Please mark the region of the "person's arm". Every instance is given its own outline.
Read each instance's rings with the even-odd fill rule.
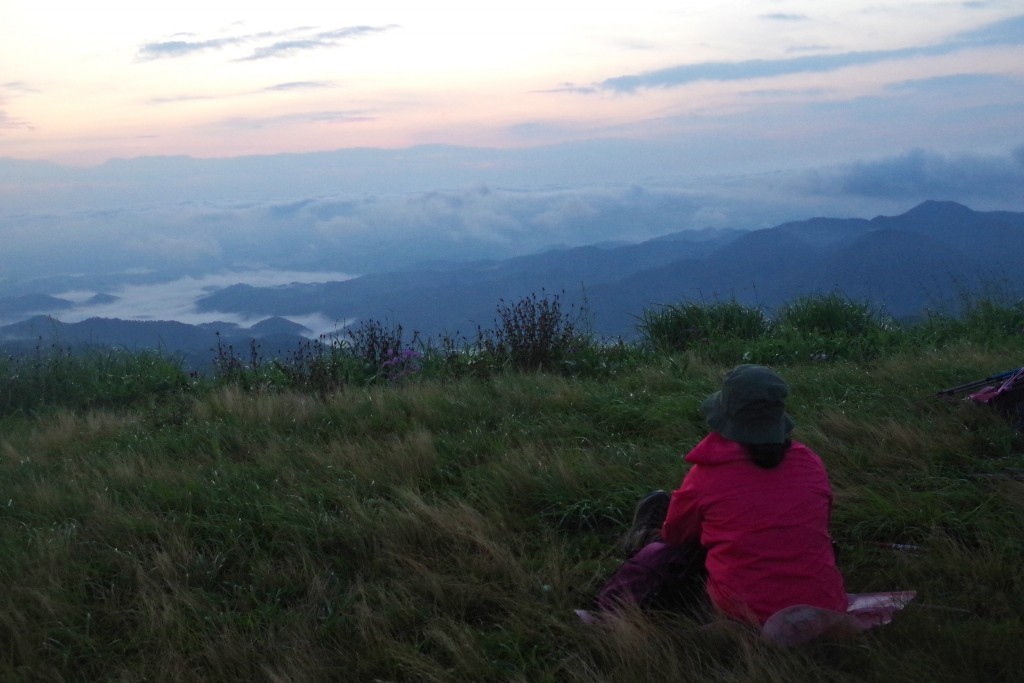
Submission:
[[[673,492],[667,514],[661,530],[662,539],[668,544],[679,544],[693,542],[699,542],[702,518],[699,506],[699,496],[701,473],[699,465],[694,465],[684,478],[681,487]]]

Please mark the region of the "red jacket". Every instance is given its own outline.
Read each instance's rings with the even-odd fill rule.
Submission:
[[[755,466],[742,445],[711,432],[684,459],[693,464],[678,490],[674,491],[661,534],[666,543],[698,542],[707,550],[708,592],[717,609],[739,619],[763,624],[766,619],[780,609],[799,603],[846,612],[848,603],[841,574],[836,567],[828,528],[832,501],[831,487],[822,460],[806,446],[794,441],[780,465],[770,470]]]

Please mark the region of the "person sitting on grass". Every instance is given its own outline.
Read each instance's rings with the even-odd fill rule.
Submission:
[[[707,598],[720,613],[759,627],[778,611],[798,605],[845,614],[849,603],[842,576],[837,568],[829,528],[832,492],[824,463],[814,451],[789,437],[794,424],[784,409],[789,386],[773,371],[760,365],[739,365],[726,375],[720,390],[710,395],[701,406],[712,431],[684,457],[692,465],[675,492],[655,491],[637,504],[632,528],[623,542],[628,559],[598,594],[597,603],[601,610],[614,610],[626,603],[646,608],[693,607]]]

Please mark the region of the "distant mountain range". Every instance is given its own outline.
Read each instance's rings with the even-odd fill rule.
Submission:
[[[22,322],[0,327],[0,348],[8,353],[21,354],[48,351],[51,346],[73,350],[105,348],[120,348],[133,350],[150,349],[162,351],[168,355],[180,357],[188,369],[206,369],[213,363],[219,347],[241,359],[248,360],[253,342],[266,357],[281,356],[293,351],[306,340],[309,329],[283,318],[272,317],[250,327],[243,327],[233,323],[221,322],[192,325],[174,321],[141,321],[101,318],[92,318],[76,323],[63,323],[48,315],[36,315]]]
[[[475,330],[476,325],[491,326],[499,300],[513,301],[534,293],[557,294],[564,305],[586,306],[597,334],[629,337],[644,309],[687,301],[733,300],[770,309],[795,298],[815,292],[839,291],[856,300],[866,300],[896,317],[914,316],[926,308],[946,307],[960,294],[995,285],[1013,293],[1024,290],[1024,272],[1019,263],[1024,241],[1024,212],[978,212],[950,201],[928,201],[899,216],[868,219],[815,218],[755,231],[685,231],[629,246],[593,246],[551,251],[502,261],[440,265],[373,274],[342,282],[261,288],[244,285],[229,286],[199,300],[199,309],[280,316],[319,312],[336,319],[389,319],[427,335]]]
[[[241,284],[225,287],[199,299],[198,309],[269,319],[247,329],[226,322],[197,325],[169,322],[93,319],[65,325],[43,315],[0,329],[0,342],[10,350],[56,338],[67,344],[100,344],[183,352],[197,365],[210,356],[220,331],[222,342],[237,346],[255,338],[263,347],[293,348],[308,332],[286,318],[317,313],[341,322],[371,319],[400,324],[424,337],[461,333],[471,337],[477,326],[493,327],[499,301],[514,302],[528,295],[558,295],[564,309],[586,310],[592,331],[606,337],[630,337],[643,310],[686,301],[712,302],[730,300],[771,309],[805,294],[837,291],[898,317],[912,317],[928,308],[953,310],[959,296],[995,287],[1003,294],[1024,294],[1024,272],[1019,263],[1024,243],[1024,212],[978,212],[951,201],[927,201],[900,215],[861,219],[814,218],[753,231],[707,229],[678,232],[638,244],[592,246],[554,250],[506,260],[465,263],[431,263],[392,272],[378,272],[339,282],[258,287]],[[9,320],[13,311],[48,311],[56,314],[74,304],[43,293],[0,300],[0,306]]]

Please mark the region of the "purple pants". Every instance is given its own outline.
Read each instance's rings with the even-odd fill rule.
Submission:
[[[697,544],[672,545],[659,541],[648,544],[624,562],[601,589],[596,599],[597,607],[604,611],[611,611],[623,605],[634,605],[647,609],[683,609],[696,607],[706,600],[705,582],[706,572],[704,567],[705,551]]]

